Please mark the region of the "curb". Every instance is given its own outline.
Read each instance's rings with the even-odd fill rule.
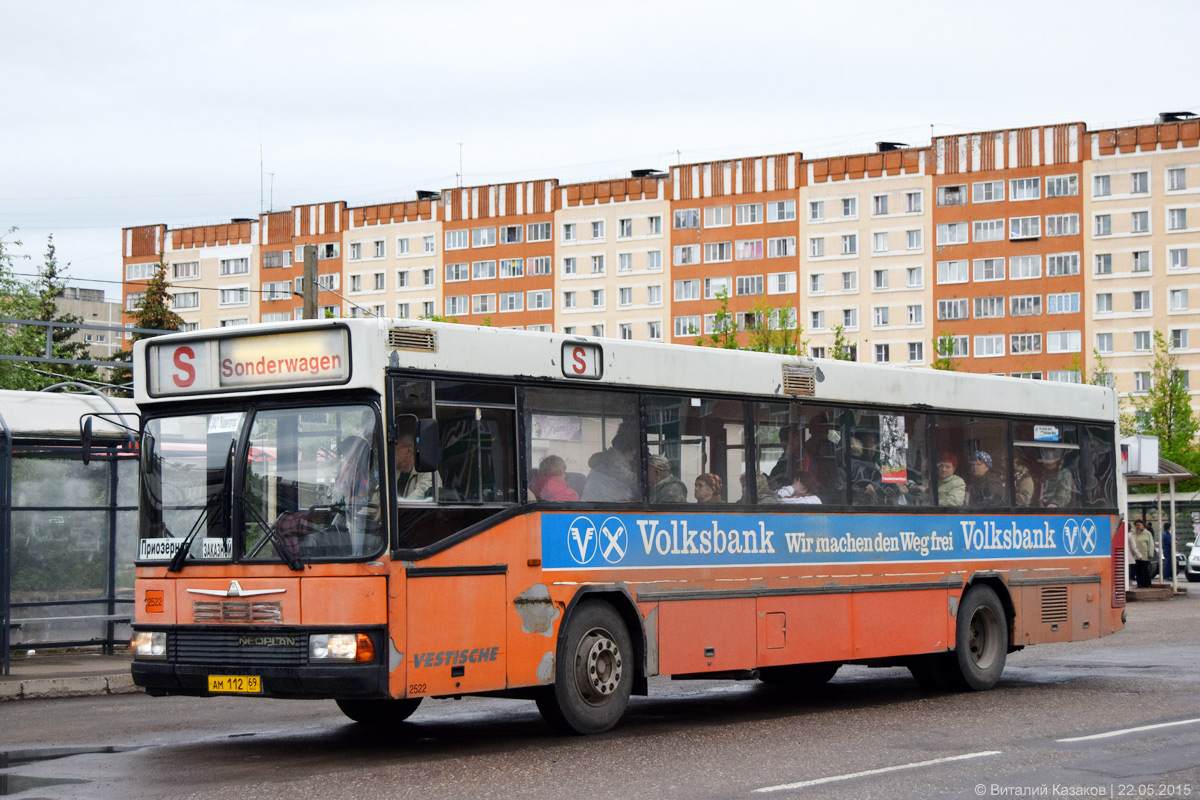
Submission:
[[[48,678],[0,682],[0,701],[61,698],[140,693],[142,689],[133,684],[132,675],[126,673],[106,676],[82,676],[66,678]]]

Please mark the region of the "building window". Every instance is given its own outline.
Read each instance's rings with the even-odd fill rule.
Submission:
[[[771,223],[778,222],[793,221],[796,217],[794,200],[783,200],[770,202],[766,204],[767,212],[767,221]]]
[[[700,245],[696,244],[690,245],[678,245],[674,247],[674,255],[673,262],[675,266],[696,264],[700,263]]]
[[[422,316],[426,318],[430,318],[436,315],[435,301],[424,301],[422,305]]]
[[[518,312],[523,310],[524,292],[510,292],[500,293],[499,298],[499,312]]]
[[[916,250],[921,250],[923,246],[923,231],[919,230],[910,230],[906,232],[906,248],[911,251]]]
[[[966,283],[969,279],[969,263],[965,260],[956,260],[954,261],[942,261],[937,263],[937,284],[943,284]]]
[[[937,192],[936,201],[938,206],[951,206],[964,205],[966,202],[966,185],[953,185],[951,186],[942,186],[937,188]]]
[[[761,239],[755,240],[740,240],[736,242],[735,253],[735,260],[748,260],[761,259],[763,256],[763,243]]]
[[[1130,178],[1131,178],[1130,189],[1131,194],[1145,194],[1149,192],[1149,173],[1145,171],[1132,172]]]
[[[1035,279],[1041,277],[1041,255],[1030,255],[1028,256],[1015,256],[1011,257],[1009,262],[1010,272],[1010,278],[1014,280],[1027,279]]]
[[[910,342],[908,345],[908,361],[911,363],[918,363],[923,362],[923,342]]]
[[[1169,334],[1170,348],[1174,350],[1180,350],[1188,348],[1189,337],[1187,329],[1170,329]]]
[[[552,272],[552,259],[548,256],[542,256],[538,257],[533,257],[528,260],[528,274],[532,276],[537,276],[550,275]]]
[[[1149,211],[1136,211],[1131,213],[1131,231],[1134,233],[1147,233],[1150,231],[1149,216]]]
[[[731,261],[733,253],[732,242],[713,242],[704,245],[704,259],[705,263],[719,263]]]
[[[825,330],[826,326],[825,321],[825,310],[816,310],[811,312],[810,313],[810,326],[812,330],[817,331]]]
[[[1151,267],[1150,260],[1150,255],[1149,251],[1136,251],[1132,253],[1131,269],[1134,273],[1145,273],[1150,272]]]
[[[757,275],[755,276],[739,276],[736,280],[736,288],[738,296],[750,296],[763,294],[764,287],[763,276]]]
[[[349,254],[349,261],[356,261],[361,259],[361,243],[350,243]]]
[[[1094,236],[1106,236],[1111,235],[1111,214],[1099,214],[1094,216]]]
[[[527,302],[527,308],[532,311],[550,309],[552,302],[552,290],[532,290],[527,292],[526,298]]]
[[[700,330],[700,318],[697,314],[690,316],[679,316],[674,318],[674,335],[677,337],[696,335]]]
[[[605,271],[605,255],[593,255],[591,258],[591,274],[596,275],[602,275]]]
[[[1095,255],[1095,275],[1108,275],[1112,273],[1112,255],[1106,253]]]
[[[660,321],[647,322],[647,340],[652,341],[662,341],[662,327]]]
[[[1064,331],[1050,332],[1046,334],[1046,349],[1048,353],[1079,353],[1081,346],[1081,331]]]
[[[1113,333],[1098,333],[1096,336],[1096,350],[1101,353],[1111,353],[1113,349]]]
[[[602,220],[591,222],[591,239],[596,240],[603,240],[605,237],[605,222]]]
[[[500,244],[508,244],[521,243],[523,239],[523,225],[509,225],[499,227]]]
[[[1173,289],[1169,291],[1169,307],[1171,311],[1183,311],[1188,309],[1188,289]]]
[[[921,213],[923,210],[923,191],[910,191],[905,193],[906,207],[906,213]]]
[[[872,289],[878,291],[889,289],[889,279],[888,270],[884,269],[875,269],[872,274]]]
[[[622,323],[618,325],[618,338],[625,340],[632,340],[633,336],[632,329],[632,324],[628,323]]]
[[[397,318],[406,319],[410,317],[410,303],[397,303],[396,310]]]
[[[173,280],[191,280],[200,278],[200,266],[198,261],[191,261],[189,262],[179,262],[172,265],[172,272]],[[287,255],[290,255],[290,251],[285,251]]]
[[[937,311],[937,320],[944,321],[966,319],[968,310],[968,300],[965,298],[956,298],[954,299],[938,300]]]
[[[1070,292],[1066,293],[1054,293],[1046,295],[1046,310],[1047,314],[1057,314],[1078,313],[1080,310],[1080,293],[1076,292]]]
[[[957,223],[943,223],[937,225],[937,245],[965,244],[969,242],[969,223],[965,222],[959,222]]]
[[[1181,191],[1187,189],[1185,168],[1170,168],[1166,170],[1166,183],[1168,191]]]
[[[340,243],[332,242],[334,243],[326,243],[317,245],[317,254],[319,260],[337,259],[340,255]]]
[[[567,276],[577,275],[577,260],[573,257],[567,257],[563,259],[563,274]]]
[[[424,268],[422,271],[422,285],[427,286],[435,286],[435,272],[433,268]]]
[[[231,306],[243,306],[249,304],[249,291],[248,287],[236,287],[232,288],[224,288],[219,290],[219,305],[224,307]]]
[[[373,258],[384,258],[386,255],[386,248],[385,241],[381,240],[373,241]]]
[[[983,203],[1003,201],[1005,198],[1004,181],[998,179],[997,181],[977,182],[972,185],[974,203]]]
[[[1112,312],[1113,308],[1112,297],[1112,293],[1097,293],[1095,297],[1095,314],[1108,314]]]
[[[1095,175],[1093,178],[1093,197],[1106,197],[1111,195],[1111,175]]]
[[[920,304],[911,304],[907,306],[907,325],[923,325],[923,306]]]
[[[396,252],[397,256],[409,255],[410,250],[409,238],[397,238],[396,245]]]
[[[686,229],[699,228],[700,224],[700,209],[683,209],[674,211],[673,222],[674,229]]]
[[[852,293],[857,291],[858,285],[858,273],[855,271],[842,272],[842,291]]]
[[[552,237],[552,223],[548,222],[541,222],[537,223],[529,223],[526,227],[526,234],[527,242],[539,242],[550,241]]]
[[[501,259],[499,262],[499,277],[503,279],[524,277],[524,263],[523,259]]]
[[[1187,227],[1187,209],[1184,208],[1168,209],[1168,230],[1185,230]]]
[[[825,218],[825,206],[824,201],[810,201],[810,211],[809,220],[814,222],[823,221]]]
[[[873,327],[887,327],[890,323],[890,311],[889,307],[883,306],[873,308]]]
[[[1149,352],[1151,348],[1151,335],[1150,331],[1133,331],[1133,349],[1137,352]]]
[[[1079,370],[1050,370],[1048,373],[1048,379],[1053,382],[1073,383],[1077,384],[1082,382],[1081,374]]]
[[[796,237],[780,237],[767,239],[767,258],[791,257],[796,254]]]
[[[350,293],[362,292],[362,275],[352,275],[350,281]]]
[[[467,249],[470,244],[470,233],[465,229],[460,230],[449,230],[445,232],[445,249],[450,250]]]
[[[1039,333],[1027,333],[1023,334],[1012,334],[1010,338],[1010,351],[1011,355],[1032,354],[1040,353],[1042,349],[1042,335]]]
[[[872,196],[872,215],[877,216],[888,215],[888,194],[881,194]]]
[[[219,273],[221,277],[232,275],[240,275],[249,273],[249,258],[235,258],[233,259],[221,259],[219,263]]]
[[[1036,200],[1040,198],[1040,178],[1026,178],[1012,179],[1010,182],[1010,196],[1012,201]]]
[[[662,304],[662,289],[661,285],[651,285],[647,287],[647,304],[651,306],[658,306]]]
[[[662,231],[662,217],[655,215],[647,217],[647,235],[660,235]]]
[[[1142,371],[1136,371],[1134,375],[1135,391],[1140,392],[1149,392],[1152,388],[1152,382],[1151,373]]]
[[[699,279],[691,279],[687,280],[678,280],[674,281],[674,301],[684,301],[699,300],[701,296],[701,283]]]
[[[848,197],[842,199],[842,214],[843,218],[857,218],[857,197]]]
[[[446,298],[446,313],[450,316],[466,315],[469,311],[470,305],[470,297],[466,295],[461,296],[450,296]]]
[[[1014,240],[1039,238],[1041,234],[1040,229],[1041,218],[1037,216],[1021,217],[1010,218],[1010,239]]]
[[[646,268],[650,271],[662,271],[662,252],[658,250],[647,251],[646,258]]]
[[[1178,248],[1168,250],[1169,266],[1172,269],[1186,269],[1188,266],[1188,249]]]
[[[1063,215],[1048,215],[1046,218],[1046,232],[1047,236],[1058,236],[1079,235],[1079,214],[1065,214]]]
[[[874,349],[875,351],[875,363],[888,363],[890,360],[890,345],[886,343],[881,344],[876,344]]]
[[[1034,316],[1041,315],[1042,311],[1042,296],[1038,294],[1036,295],[1015,295],[1010,298],[1010,316],[1015,317]]]
[[[618,253],[618,273],[628,273],[633,271],[633,258],[632,253]]]
[[[768,294],[772,295],[783,294],[794,294],[796,291],[796,273],[792,272],[785,272],[781,273],[773,273],[768,276]]]
[[[1002,258],[986,258],[974,260],[974,280],[977,282],[996,281],[1004,280],[1005,276],[1005,260]]]
[[[704,278],[704,297],[709,300],[718,299],[720,295],[729,296],[730,278],[726,277],[720,277],[716,278]]]
[[[477,248],[495,246],[497,242],[496,231],[496,227],[484,227],[472,229],[472,247]]]
[[[1147,290],[1133,292],[1133,311],[1150,311],[1150,292]]]
[[[923,288],[923,267],[908,267],[906,270],[906,287],[911,289],[914,288]]]
[[[738,205],[736,209],[736,221],[738,225],[755,224],[762,222],[762,205],[758,203]]]
[[[713,206],[704,209],[704,228],[725,227],[732,225],[733,221],[733,211],[732,206]]]
[[[436,248],[435,237],[432,235],[425,235],[422,237],[423,247],[423,252],[427,254],[432,254],[436,252]]]
[[[841,236],[841,255],[853,255],[857,254],[857,234],[849,234]]]
[[[618,289],[618,307],[627,307],[632,306],[633,291],[632,287],[622,287]]]
[[[264,269],[288,267],[292,265],[292,250],[288,250],[271,252],[266,252],[262,254],[262,265]],[[199,265],[195,261],[197,269],[197,278]]]
[[[1047,198],[1074,196],[1078,196],[1078,175],[1060,175],[1046,178],[1046,194]]]
[[[809,258],[820,258],[825,256],[825,247],[824,238],[817,237],[809,239]]]
[[[1047,276],[1063,276],[1076,275],[1080,273],[1079,253],[1060,253],[1047,255]]]
[[[858,329],[858,310],[856,306],[855,308],[844,309],[842,312],[842,324],[845,329]]]
[[[1005,219],[991,219],[989,220],[978,220],[973,223],[973,234],[976,242],[999,241],[1003,240],[1005,236]]]
[[[572,242],[576,241],[576,227],[575,223],[564,223],[562,227],[562,242]]]
[[[496,309],[496,294],[480,294],[472,296],[472,313],[477,314],[481,314],[494,313]]]
[[[175,309],[185,309],[198,308],[200,303],[199,298],[199,291],[191,291],[187,292],[175,292],[173,296],[172,307]],[[284,283],[290,291],[290,282],[284,282]]]
[[[889,248],[889,238],[887,232],[876,232],[872,234],[872,248],[873,252],[880,253],[887,252]]]
[[[563,309],[573,309],[577,307],[576,292],[572,291],[567,291],[563,293],[563,303],[562,305]]]
[[[1004,317],[1005,309],[1005,298],[1002,296],[989,296],[987,297],[979,297],[974,299],[974,318],[978,319],[989,318],[1000,318]]]
[[[982,335],[974,337],[974,343],[975,357],[979,358],[998,357],[1005,355],[1005,351],[1004,336],[1000,334]]]
[[[485,261],[477,261],[472,263],[472,278],[475,280],[482,280],[495,279],[497,276],[497,268],[496,261],[491,260]]]

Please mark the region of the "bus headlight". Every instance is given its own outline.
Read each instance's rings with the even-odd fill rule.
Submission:
[[[337,634],[312,634],[309,638],[309,660],[339,661],[365,663],[375,660],[375,648],[369,636],[363,633],[341,633]]]
[[[166,659],[166,632],[136,632],[131,635],[130,647],[133,657],[141,659]]]

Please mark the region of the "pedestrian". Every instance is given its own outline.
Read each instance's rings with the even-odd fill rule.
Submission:
[[[1163,568],[1163,577],[1165,582],[1173,582],[1174,578],[1174,571],[1175,563],[1173,551],[1173,542],[1171,522],[1163,523],[1162,540]]]
[[[1154,556],[1154,537],[1146,528],[1144,522],[1140,519],[1134,521],[1134,533],[1130,541],[1130,548],[1135,560],[1135,576],[1138,588],[1148,588],[1151,584],[1151,561]]]

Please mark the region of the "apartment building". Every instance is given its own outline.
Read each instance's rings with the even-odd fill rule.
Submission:
[[[161,253],[168,263],[175,308],[190,329],[300,318],[304,245],[318,249],[320,314],[338,316],[452,317],[470,323],[685,344],[715,330],[722,297],[744,345],[758,326],[800,325],[814,356],[830,356],[837,326],[859,361],[926,367],[937,357],[933,340],[948,333],[960,369],[1044,380],[1078,381],[1093,365],[1094,347],[1124,394],[1147,389],[1153,333],[1163,332],[1186,372],[1199,362],[1200,344],[1192,342],[1200,297],[1200,120],[1189,114],[1165,115],[1151,125],[1089,132],[1081,122],[935,137],[928,148],[881,143],[876,152],[810,159],[797,152],[677,165],[665,173],[641,169],[624,178],[567,184],[548,179],[420,192],[414,200],[349,208],[342,202],[311,204],[218,225],[133,227],[124,229],[125,309],[135,307]]]
[[[558,187],[559,201],[555,219],[557,241],[558,301],[554,318],[554,330],[595,336],[663,342],[664,323],[670,316],[669,295],[664,301],[664,258],[669,239],[663,222],[670,216],[666,176],[651,170],[634,170],[629,179],[581,183]]]
[[[804,313],[802,320],[812,356],[830,357],[838,327],[857,360],[888,364],[925,365],[930,359],[928,314],[931,302],[926,253],[929,230],[928,195],[930,151],[880,143],[878,153],[805,161],[806,179],[800,191],[803,220],[803,250],[800,263],[804,279],[800,291]]]
[[[122,303],[106,300],[105,291],[68,286],[64,288],[63,294],[55,300],[55,305],[60,313],[78,316],[82,324],[108,326],[111,330],[80,329],[71,337],[71,341],[86,344],[91,358],[99,360],[111,357],[122,348],[121,329],[123,325]]]
[[[1085,294],[1092,337],[1088,343],[1111,372],[1121,393],[1142,393],[1151,388],[1150,359],[1155,331],[1162,333],[1186,378],[1200,363],[1200,341],[1193,341],[1192,333],[1200,326],[1200,121],[1170,119],[1175,115],[1164,115],[1169,120],[1155,125],[1096,131],[1087,135],[1088,158],[1084,174],[1085,216],[1087,231]]]
[[[791,327],[797,326],[799,262],[797,244],[800,234],[797,208],[803,176],[801,153],[791,153],[735,160],[675,166],[671,170],[672,211],[670,232],[672,304],[672,342],[692,343],[701,335],[715,332],[720,297],[726,297],[728,309],[734,316],[740,342],[745,343],[756,326]]]
[[[954,354],[966,370],[1037,379],[1079,381],[1086,362],[1082,344],[1084,316],[1081,310],[1083,241],[1081,230],[1085,126],[1080,123],[935,138],[933,270],[936,336],[948,333],[954,337]]]

